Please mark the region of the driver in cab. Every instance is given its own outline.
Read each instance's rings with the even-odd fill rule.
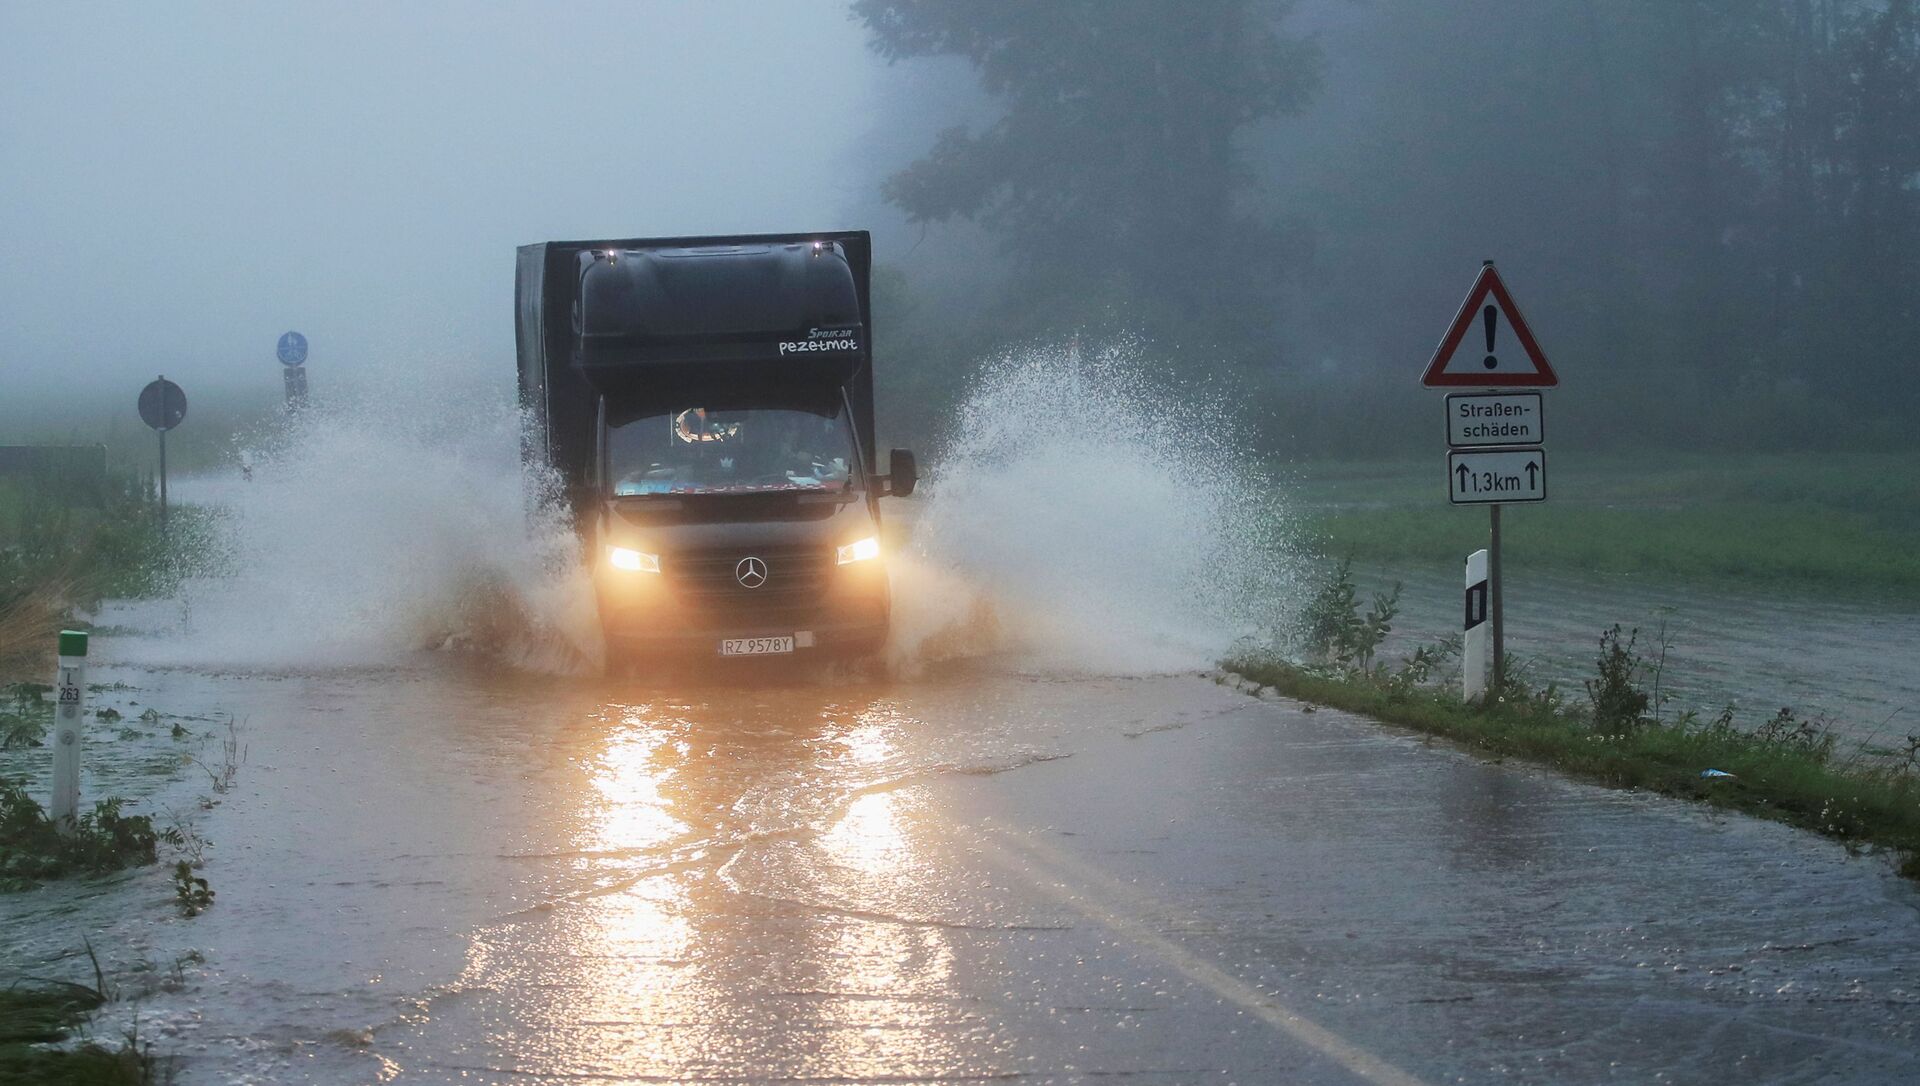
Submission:
[[[618,488],[620,494],[791,489],[823,489],[848,482],[849,468],[845,455],[833,456],[837,438],[844,443],[831,420],[799,411],[711,412],[704,408],[688,408],[671,415],[673,453],[668,463],[653,462],[638,478],[627,476]]]

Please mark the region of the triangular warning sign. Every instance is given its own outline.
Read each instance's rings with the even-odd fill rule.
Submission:
[[[1485,265],[1423,374],[1422,383],[1428,387],[1557,387],[1558,379],[1492,264]]]

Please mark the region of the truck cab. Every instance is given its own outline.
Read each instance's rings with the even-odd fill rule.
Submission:
[[[893,449],[885,475],[876,463],[869,311],[870,243],[864,231],[817,234],[552,242],[520,248],[517,286],[520,391],[529,424],[523,454],[564,495],[585,544],[610,659],[871,653],[885,642],[891,601],[880,532],[882,498],[911,494],[918,474],[912,453]]]

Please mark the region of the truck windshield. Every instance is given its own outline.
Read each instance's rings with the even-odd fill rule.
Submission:
[[[845,412],[836,406],[829,414],[797,408],[715,409],[691,404],[633,418],[608,429],[608,464],[613,496],[851,490],[859,475],[859,458]]]

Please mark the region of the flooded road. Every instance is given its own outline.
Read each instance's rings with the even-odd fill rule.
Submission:
[[[797,676],[674,685],[532,677],[433,654],[382,671],[248,672],[116,664],[115,638],[101,639],[103,696],[237,724],[242,756],[229,792],[182,774],[149,801],[218,800],[196,818],[217,903],[193,920],[169,913],[165,875],[149,869],[84,889],[0,896],[12,957],[26,974],[73,973],[83,932],[116,972],[156,978],[102,1021],[138,1014],[140,1034],[176,1060],[179,1082],[1032,1082],[1891,1081],[1920,1075],[1920,895],[1876,860],[1780,827],[1490,763],[1334,713],[1259,700],[1194,674],[1109,679],[1029,670],[984,657],[910,681],[809,681]]]
[[[1206,672],[1241,636],[1277,627],[1316,581],[1272,545],[1275,513],[1244,498],[1268,492],[1144,396],[1117,396],[1082,430],[1030,426],[1075,385],[1054,368],[1015,364],[972,405],[950,478],[890,515],[896,656],[890,678],[747,669],[654,682],[595,678],[596,624],[570,529],[526,514],[513,411],[427,409],[403,398],[337,417],[308,412],[250,474],[181,489],[218,510],[218,567],[166,600],[108,606],[95,630],[94,705],[120,714],[89,727],[85,796],[118,795],[175,833],[159,865],[0,897],[6,975],[91,980],[90,945],[120,996],[95,1017],[96,1037],[135,1031],[184,1083],[957,1083],[1882,1082],[1920,1079],[1920,895],[1880,858],[1775,825],[1491,762],[1339,713],[1249,696]],[[1889,704],[1907,695],[1874,638],[1898,648],[1910,627],[1834,637],[1832,669],[1774,667],[1789,644],[1765,604],[1699,598],[1722,646],[1727,686],[1805,676]],[[1560,607],[1516,576],[1512,636],[1522,655],[1543,635],[1584,647],[1621,601],[1577,584]],[[1457,620],[1457,585],[1410,585],[1401,636],[1425,640]],[[180,915],[169,865],[195,857],[218,897],[198,917]],[[45,748],[0,752],[0,772],[45,780]]]

